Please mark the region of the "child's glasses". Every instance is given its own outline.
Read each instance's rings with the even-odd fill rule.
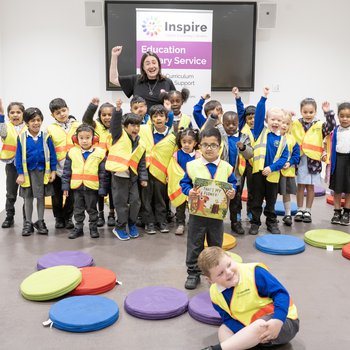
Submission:
[[[209,148],[213,150],[216,150],[219,146],[219,145],[214,143],[210,144],[204,143],[200,145],[201,147],[205,149],[209,149]]]

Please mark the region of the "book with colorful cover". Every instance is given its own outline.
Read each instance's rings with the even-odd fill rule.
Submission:
[[[219,181],[214,179],[210,179],[196,178],[193,184],[193,188],[199,188],[200,195],[196,198],[193,199],[189,198],[189,210],[190,214],[204,217],[217,219],[222,220],[226,217],[229,205],[229,201],[226,195],[226,191],[232,189],[232,185],[226,182]]]

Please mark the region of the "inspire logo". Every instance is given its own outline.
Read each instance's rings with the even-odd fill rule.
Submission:
[[[153,36],[157,36],[161,31],[161,23],[157,17],[153,17],[153,16],[149,18],[144,19],[142,23],[142,31],[147,35],[153,37]]]

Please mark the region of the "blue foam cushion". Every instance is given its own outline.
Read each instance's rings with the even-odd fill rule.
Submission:
[[[119,307],[114,301],[101,296],[91,295],[85,296],[76,296],[64,299],[52,305],[49,313],[49,317],[52,322],[54,327],[63,330],[73,332],[88,332],[98,330],[106,327],[116,322],[119,316]]]
[[[275,208],[276,215],[283,216],[285,215],[285,210],[282,201],[276,201]],[[291,202],[291,215],[295,215],[297,212],[297,204],[295,202]]]
[[[296,254],[305,251],[305,245],[304,241],[296,237],[288,235],[283,235],[269,234],[263,236],[257,237],[255,243],[256,248],[261,251],[269,254],[280,255],[285,255]]]

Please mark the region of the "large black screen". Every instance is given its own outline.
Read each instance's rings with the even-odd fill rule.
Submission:
[[[164,8],[200,10],[213,10],[212,67],[212,91],[220,91],[231,90],[233,86],[238,86],[241,91],[254,91],[255,45],[256,21],[256,2],[163,2],[105,1],[106,65],[106,82],[107,90],[119,90],[109,83],[109,75],[110,53],[113,46],[120,45],[124,47],[118,63],[119,73],[123,75],[135,74],[139,62],[136,63],[136,8]]]

